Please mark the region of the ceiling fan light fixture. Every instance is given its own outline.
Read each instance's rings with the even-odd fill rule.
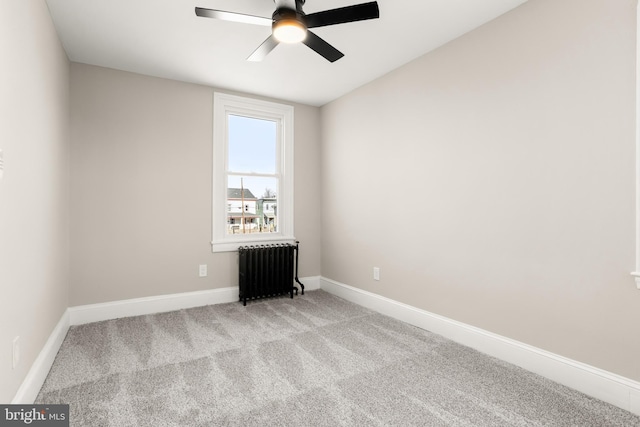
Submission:
[[[303,23],[295,19],[282,19],[273,24],[273,36],[279,41],[285,43],[297,43],[305,40],[307,33],[307,28]]]
[[[274,0],[276,8],[270,19],[263,17],[218,10],[196,7],[196,16],[206,17],[236,22],[240,22],[271,27],[272,31],[269,36],[246,60],[255,62],[262,61],[271,51],[281,43],[302,43],[332,63],[341,58],[345,55],[313,32],[307,29],[379,18],[380,14],[377,1],[373,1],[312,13],[308,15],[304,13],[303,8],[306,0]]]

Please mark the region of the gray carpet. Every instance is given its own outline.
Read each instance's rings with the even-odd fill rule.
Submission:
[[[541,377],[435,335],[368,310],[318,290],[295,298],[272,299],[248,304],[232,303],[101,322],[70,328],[36,403],[70,403],[71,426],[500,426],[640,426],[640,417],[549,381]]]

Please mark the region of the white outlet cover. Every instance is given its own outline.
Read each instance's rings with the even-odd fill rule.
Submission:
[[[199,277],[206,277],[207,275],[207,265],[205,264],[203,265],[199,265]]]
[[[1,180],[3,176],[4,164],[3,150],[1,148],[0,151],[0,180]]]

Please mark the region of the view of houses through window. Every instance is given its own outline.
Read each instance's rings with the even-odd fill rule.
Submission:
[[[278,212],[277,191],[279,187],[277,157],[277,145],[278,130],[277,123],[271,120],[235,115],[228,115],[228,162],[227,185],[227,234],[270,233],[278,232]]]
[[[264,192],[257,197],[250,188],[245,188],[242,183],[239,187],[228,187],[227,200],[227,215],[228,233],[232,234],[245,233],[268,233],[277,231],[277,197],[275,192],[269,188],[265,188]]]

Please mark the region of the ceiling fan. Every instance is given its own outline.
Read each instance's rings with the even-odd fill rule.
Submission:
[[[273,0],[276,4],[276,9],[271,18],[262,17],[204,8],[196,7],[195,12],[197,16],[272,27],[272,34],[246,59],[250,61],[262,61],[280,42],[287,43],[293,43],[302,42],[329,61],[334,62],[345,55],[308,29],[332,25],[379,18],[379,9],[376,1],[328,10],[307,15],[301,10],[306,0]]]

